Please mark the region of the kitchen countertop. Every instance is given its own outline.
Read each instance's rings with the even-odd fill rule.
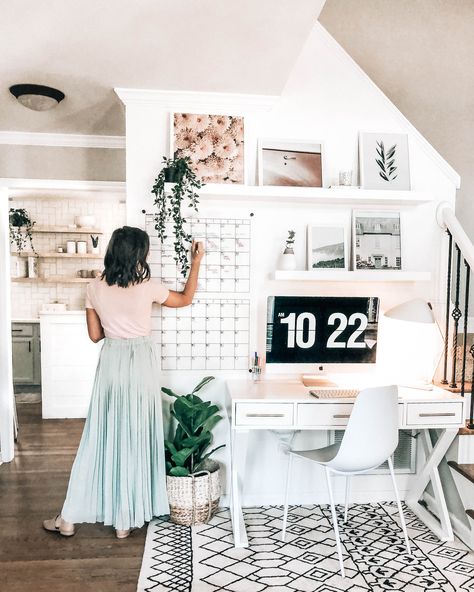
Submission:
[[[85,315],[85,309],[81,309],[83,310],[73,310],[55,311],[51,311],[39,312],[40,316],[44,316],[49,315],[47,316],[72,315]]]

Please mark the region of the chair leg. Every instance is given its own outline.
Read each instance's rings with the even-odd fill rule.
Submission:
[[[285,542],[286,531],[288,510],[289,487],[291,478],[291,474],[293,459],[293,455],[288,451],[288,457],[287,470],[285,491],[283,520],[282,533],[281,537],[283,542]]]
[[[404,515],[399,496],[398,488],[396,482],[393,466],[392,458],[390,456],[388,459],[388,464],[392,480],[397,505],[400,518],[401,525],[403,532],[406,546],[408,554],[411,555],[411,549],[407,531]]]
[[[346,485],[345,500],[344,521],[344,525],[347,521],[348,509],[350,493],[351,481],[351,475],[347,475],[346,478]]]
[[[331,510],[333,525],[335,535],[340,567],[341,576],[344,578],[345,574],[343,562],[342,549],[339,532],[332,488],[331,482],[331,478],[330,469],[326,466],[326,478],[328,491],[329,493]]]

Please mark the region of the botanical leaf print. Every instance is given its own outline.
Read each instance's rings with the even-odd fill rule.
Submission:
[[[384,142],[381,140],[380,142],[376,142],[377,146],[376,150],[378,157],[376,160],[377,164],[380,169],[379,174],[381,178],[388,182],[395,180],[398,176],[397,169],[395,165],[395,154],[397,145],[395,144],[386,151],[385,150]]]

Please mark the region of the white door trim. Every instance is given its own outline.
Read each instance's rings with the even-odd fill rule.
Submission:
[[[2,462],[10,462],[14,456],[13,415],[14,411],[12,361],[11,326],[10,264],[10,250],[8,216],[9,209],[8,190],[0,188],[0,300],[1,304],[0,309],[0,431],[0,457]]]

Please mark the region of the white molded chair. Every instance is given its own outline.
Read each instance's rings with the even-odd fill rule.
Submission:
[[[342,441],[338,444],[334,444],[321,449],[295,451],[289,450],[282,533],[282,540],[285,540],[288,509],[288,497],[293,457],[297,456],[314,462],[325,467],[328,492],[342,578],[345,576],[341,545],[331,482],[331,473],[346,475],[346,489],[344,522],[348,521],[347,516],[351,476],[373,470],[387,460],[391,476],[402,528],[408,553],[411,553],[403,512],[396,483],[391,457],[398,444],[398,394],[396,385],[364,389],[357,395]]]

